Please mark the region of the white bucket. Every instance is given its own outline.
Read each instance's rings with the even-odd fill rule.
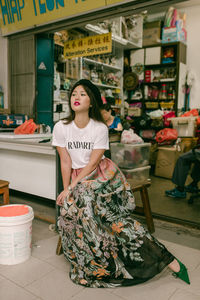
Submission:
[[[0,207],[0,264],[7,265],[12,265],[21,263],[25,261],[30,258],[31,253],[32,239],[32,221],[34,217],[33,210],[30,206],[17,204],[15,205],[5,205]]]

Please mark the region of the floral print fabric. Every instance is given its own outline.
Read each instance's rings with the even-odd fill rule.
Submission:
[[[90,287],[113,287],[127,285],[133,285],[144,282],[163,270],[174,258],[167,250],[164,245],[160,243],[144,229],[140,223],[131,216],[135,207],[134,196],[123,174],[111,160],[105,158],[91,174],[78,183],[73,192],[73,195],[66,202],[65,207],[61,208],[58,220],[58,224],[62,240],[62,245],[65,257],[71,264],[70,277],[74,283]],[[80,170],[74,170],[71,177],[76,176]]]

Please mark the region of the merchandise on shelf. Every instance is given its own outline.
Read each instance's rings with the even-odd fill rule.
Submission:
[[[162,34],[162,43],[179,42],[177,41],[186,42],[187,40],[187,31],[183,28],[184,29],[177,28],[175,25],[174,27],[164,28],[163,27]]]
[[[0,114],[0,127],[12,127],[14,128],[24,123],[28,118],[28,116],[23,114],[10,114],[12,115],[6,114]]]
[[[175,57],[174,48],[172,47],[166,47],[163,51],[162,63],[171,63],[175,62]]]
[[[161,21],[156,21],[152,22],[148,22],[144,23],[143,30],[143,46],[156,45],[154,44],[160,43],[161,39],[161,25],[162,27]]]
[[[185,12],[184,14],[179,11],[175,8],[173,7],[169,7],[165,17],[164,26],[162,32],[162,41],[163,43],[176,42],[180,41],[185,42],[187,41],[186,20],[186,16]]]

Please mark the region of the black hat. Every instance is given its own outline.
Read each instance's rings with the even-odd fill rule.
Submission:
[[[99,88],[93,84],[90,80],[84,79],[80,79],[82,80],[77,81],[72,88],[71,92],[78,86],[80,85],[85,86],[86,86],[91,90],[95,97],[95,101],[96,100],[99,107],[101,107],[103,103],[102,104],[101,94]]]

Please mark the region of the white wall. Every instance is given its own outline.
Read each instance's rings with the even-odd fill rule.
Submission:
[[[186,18],[186,26],[188,35],[187,48],[187,64],[188,68],[194,75],[194,80],[193,85],[191,89],[190,100],[190,108],[200,108],[200,41],[199,37],[200,33],[200,4],[193,6],[184,8],[183,11],[186,12],[187,17]]]
[[[7,38],[3,38],[0,34],[0,86],[2,86],[4,94],[4,108],[8,108],[8,61],[7,57],[8,53],[8,43]]]

